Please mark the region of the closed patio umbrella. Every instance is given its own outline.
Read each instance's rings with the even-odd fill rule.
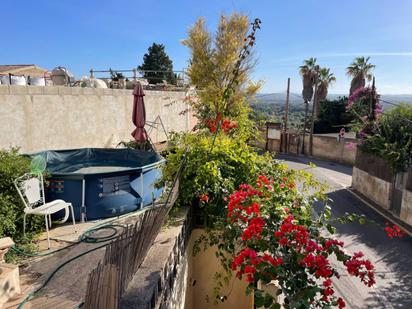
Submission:
[[[133,111],[132,120],[136,128],[131,134],[137,142],[141,142],[143,143],[148,140],[148,136],[146,131],[144,127],[146,120],[146,115],[144,102],[143,98],[145,94],[144,95],[143,89],[140,83],[136,83],[133,93],[134,97],[133,107]]]

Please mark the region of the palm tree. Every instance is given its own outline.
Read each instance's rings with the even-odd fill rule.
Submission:
[[[303,85],[302,96],[304,100],[305,106],[305,112],[303,128],[303,136],[302,149],[302,153],[304,153],[305,145],[305,139],[306,129],[308,110],[308,104],[312,99],[314,91],[313,88],[316,78],[319,67],[316,63],[316,58],[312,57],[306,60],[305,59],[303,65],[299,67],[299,71],[302,78]]]
[[[350,89],[350,95],[357,89],[365,86],[365,80],[371,81],[373,76],[370,72],[376,67],[369,62],[370,57],[356,57],[352,63],[347,67],[347,75],[351,76],[352,78]]]
[[[299,71],[302,77],[303,85],[302,96],[304,100],[305,104],[312,100],[313,93],[313,89],[316,73],[316,58],[311,58],[305,60],[303,65],[299,67]]]
[[[333,73],[331,73],[329,68],[322,68],[319,70],[318,79],[318,83],[317,92],[315,100],[315,115],[318,116],[320,111],[320,102],[326,99],[328,93],[328,89],[331,84],[336,81],[336,78]]]

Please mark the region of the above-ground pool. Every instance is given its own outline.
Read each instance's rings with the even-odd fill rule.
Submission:
[[[131,149],[111,149],[87,148],[69,150],[47,151],[35,154],[45,158],[47,172],[50,174],[45,189],[46,201],[61,199],[72,203],[76,219],[84,221],[117,216],[133,211],[150,204],[161,195],[163,190],[155,188],[155,183],[161,176],[161,166],[164,162],[163,158],[155,152],[149,152]]]

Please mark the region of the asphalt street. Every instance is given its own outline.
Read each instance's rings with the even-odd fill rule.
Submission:
[[[339,224],[335,225],[339,234],[335,236],[345,243],[344,249],[351,253],[362,251],[365,255],[375,265],[376,285],[371,288],[364,286],[359,279],[345,274],[344,266],[338,262],[334,263],[338,269],[343,269],[341,279],[333,281],[338,294],[344,298],[348,308],[412,308],[412,239],[408,236],[391,240],[384,231],[385,224],[389,221],[346,189],[351,185],[352,168],[334,163],[301,157],[279,155],[278,158],[283,160],[292,169],[302,169],[312,173],[315,177],[329,186],[328,195],[332,200],[331,204],[333,217],[338,217],[347,212],[351,213],[362,214],[375,221],[377,225],[353,223],[343,225]],[[316,167],[310,167],[309,162],[315,163]]]

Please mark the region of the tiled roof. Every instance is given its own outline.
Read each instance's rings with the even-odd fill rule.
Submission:
[[[20,69],[22,68],[33,67],[36,65],[32,64],[19,64],[15,65],[0,65],[0,72],[4,72],[12,70]]]

